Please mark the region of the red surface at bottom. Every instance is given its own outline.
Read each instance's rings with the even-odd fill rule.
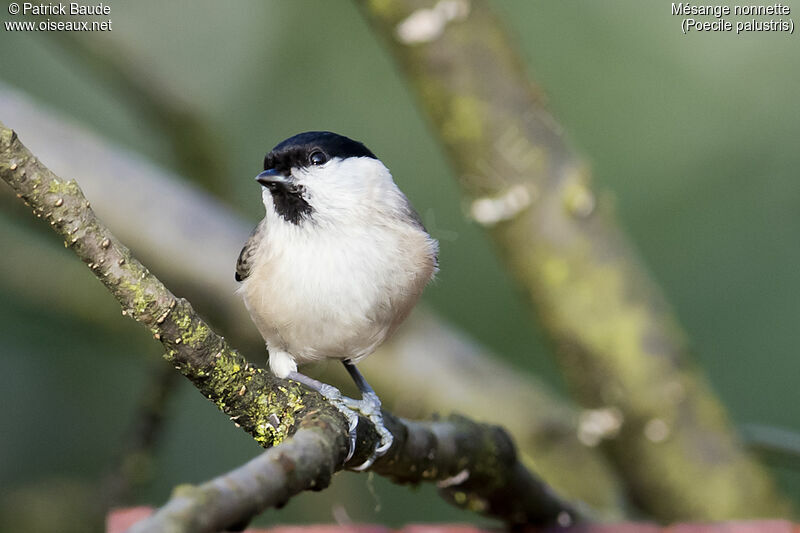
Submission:
[[[688,533],[800,533],[800,525],[781,520],[761,520],[712,523],[684,523],[662,526],[649,523],[582,524],[567,528],[528,530],[532,533]],[[392,529],[377,525],[332,525],[276,526],[265,529],[247,529],[245,533],[496,533],[500,530],[490,530],[462,524],[421,524],[409,525],[399,529]],[[135,523],[147,517],[154,511],[150,507],[135,507],[112,511],[107,518],[106,533],[122,533]]]

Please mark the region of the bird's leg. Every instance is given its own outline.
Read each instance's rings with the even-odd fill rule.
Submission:
[[[364,470],[373,464],[375,460],[383,455],[391,448],[393,441],[393,436],[384,425],[381,409],[381,402],[377,395],[356,367],[355,364],[346,360],[342,362],[357,386],[362,396],[362,400],[356,400],[345,397],[343,398],[347,406],[351,409],[358,412],[370,420],[373,424],[381,439],[380,443],[366,461],[352,470]]]
[[[320,393],[344,415],[348,422],[349,428],[349,446],[348,453],[345,459],[345,463],[351,458],[355,450],[357,434],[358,415],[349,405],[347,400],[352,400],[342,395],[336,387],[319,381],[296,371],[293,371],[288,374],[287,378],[300,383],[304,385],[310,389]]]

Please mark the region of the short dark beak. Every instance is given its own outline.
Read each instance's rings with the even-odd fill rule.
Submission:
[[[255,179],[263,186],[271,190],[281,187],[288,188],[294,183],[294,180],[290,177],[285,176],[274,169],[268,169],[257,175]]]

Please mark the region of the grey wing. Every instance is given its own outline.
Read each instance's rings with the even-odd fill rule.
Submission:
[[[236,265],[235,279],[240,282],[245,280],[250,275],[254,260],[261,238],[264,223],[263,221],[254,228],[239,255]]]
[[[407,197],[403,194],[403,198],[405,201],[405,213],[411,220],[413,224],[427,233],[427,229],[425,227],[419,214],[411,204]]]
[[[405,203],[405,213],[411,220],[413,224],[430,236],[430,234],[426,228],[419,214],[415,209],[410,202],[407,197],[403,196]],[[438,253],[438,244],[436,250],[434,257],[434,265],[437,270],[439,266]]]

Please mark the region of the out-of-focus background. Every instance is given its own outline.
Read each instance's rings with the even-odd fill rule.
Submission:
[[[699,361],[738,425],[756,424],[800,431],[797,342],[800,311],[800,149],[800,40],[786,33],[683,34],[668,2],[529,2],[521,0],[491,3],[525,52],[531,78],[539,84],[570,139],[592,166],[599,190],[613,198],[622,222],[686,328]],[[177,100],[206,129],[212,153],[196,155],[200,163],[208,156],[212,180],[197,183],[254,224],[262,216],[259,187],[253,181],[266,151],[281,140],[302,130],[329,129],[365,142],[391,170],[441,244],[441,272],[423,302],[501,356],[510,366],[535,374],[561,390],[557,369],[523,299],[499,262],[482,229],[470,221],[446,161],[386,51],[353,3],[316,1],[110,2],[111,33],[0,32],[0,81],[3,91],[19,90],[49,113],[69,120],[191,182],[197,178],[177,156],[163,123],[143,112],[136,94],[126,89],[102,54],[135,74],[136,82]],[[160,347],[129,319],[99,320],[95,315],[119,314],[118,307],[58,239],[36,226],[28,215],[4,202],[0,217],[0,382],[0,513],[9,525],[21,509],[48,508],[48,497],[87,491],[112,464]],[[229,423],[187,383],[180,382],[152,468],[156,476],[134,495],[133,502],[159,504],[176,483],[202,481],[240,464],[260,451],[249,437]],[[370,475],[339,474],[328,491],[302,495],[280,511],[267,511],[262,523],[331,521],[346,516],[356,522],[481,521],[444,504],[430,487],[402,488]],[[800,501],[800,461],[769,461],[784,491]],[[58,273],[62,300],[73,300],[76,306],[50,306],[37,288],[37,278],[54,276],[54,264],[74,267]],[[25,141],[26,127],[0,116]],[[2,21],[23,20],[9,15],[3,3]]]

